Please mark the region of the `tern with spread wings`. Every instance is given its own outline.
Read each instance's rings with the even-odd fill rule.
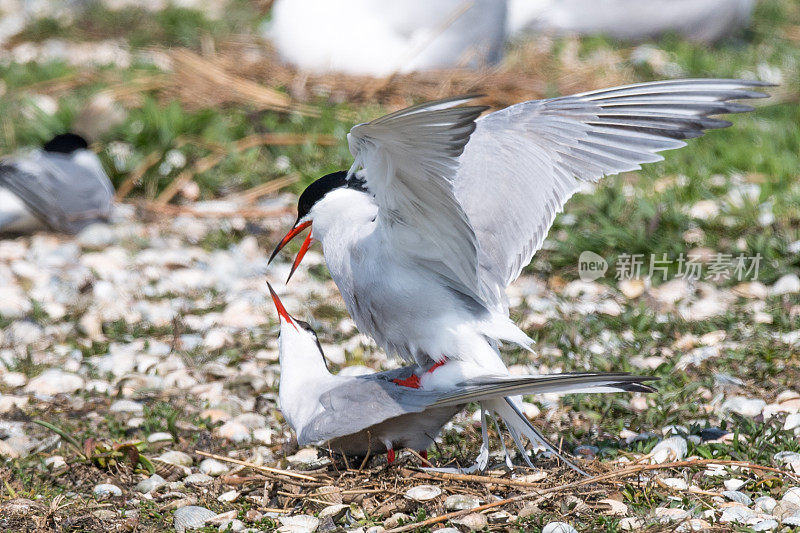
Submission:
[[[452,384],[486,374],[506,374],[498,349],[500,342],[511,342],[530,350],[532,340],[510,320],[505,290],[519,275],[542,244],[555,217],[583,181],[594,182],[608,175],[639,169],[641,164],[662,160],[658,152],[683,147],[686,140],[731,123],[711,116],[749,111],[753,108],[732,101],[766,97],[756,90],[769,84],[742,80],[691,79],[644,83],[513,105],[479,118],[486,108],[466,105],[472,97],[452,98],[411,107],[351,128],[347,141],[355,160],[349,171],[330,174],[312,183],[299,198],[297,221],[272,254],[272,259],[294,236],[311,227],[290,271],[294,272],[313,239],[322,243],[326,264],[356,325],[389,353],[417,363],[419,370],[397,384],[426,388],[426,382],[438,381]],[[486,400],[481,406],[490,412],[506,408],[502,400]]]

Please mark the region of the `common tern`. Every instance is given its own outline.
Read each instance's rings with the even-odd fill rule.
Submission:
[[[0,161],[0,233],[23,233],[44,228],[67,233],[76,233],[89,224],[108,218],[111,212],[114,193],[114,189],[97,156],[89,150],[87,141],[74,133],[59,134],[46,143],[42,148],[20,153]]]
[[[395,383],[416,389],[437,372],[451,385],[474,376],[508,374],[499,352],[500,342],[511,342],[529,350],[533,341],[510,320],[505,288],[516,279],[540,247],[556,215],[584,181],[594,182],[608,175],[639,169],[641,164],[664,159],[657,152],[684,147],[686,139],[702,136],[705,130],[730,126],[729,122],[710,116],[749,111],[753,108],[731,101],[766,97],[754,89],[770,85],[758,81],[695,79],[643,83],[517,104],[479,118],[487,107],[464,105],[475,97],[455,97],[410,107],[352,128],[347,139],[354,161],[349,170],[326,175],[310,185],[299,197],[297,220],[272,253],[270,260],[295,236],[311,227],[290,270],[290,278],[314,239],[321,241],[329,270],[357,327],[388,352],[417,363],[419,370],[407,378],[397,378]],[[503,418],[512,416],[508,408],[518,408],[518,398],[483,400],[480,407]],[[535,431],[523,433],[535,444],[544,446],[544,439]],[[453,362],[467,367],[468,375],[451,371]]]
[[[269,287],[280,321],[279,352],[281,370],[279,388],[280,409],[297,436],[298,444],[325,446],[338,453],[358,456],[386,452],[389,463],[395,459],[395,450],[407,447],[418,450],[427,458],[427,450],[446,423],[470,402],[498,402],[506,407],[497,410],[525,460],[531,464],[518,436],[524,435],[533,440],[542,440],[547,449],[580,472],[578,467],[567,460],[545,440],[520,411],[514,402],[504,397],[509,395],[550,393],[651,392],[655,389],[644,383],[655,379],[621,373],[584,373],[516,376],[502,375],[485,375],[450,385],[413,388],[398,385],[394,380],[408,378],[417,368],[412,366],[361,376],[344,376],[331,374],[316,334],[309,324],[289,315],[273,288]],[[482,452],[487,454],[479,463],[483,466],[488,458],[488,435],[484,418]],[[507,463],[511,465],[509,453],[504,447]]]
[[[505,288],[516,279],[541,245],[556,215],[584,181],[593,182],[612,174],[639,169],[641,164],[662,160],[658,152],[685,146],[685,139],[701,136],[705,130],[730,126],[729,122],[709,116],[748,111],[753,108],[730,101],[767,96],[753,89],[770,85],[759,81],[695,79],[644,83],[513,105],[478,119],[486,107],[462,106],[473,97],[451,98],[407,108],[352,128],[347,137],[355,161],[349,171],[329,174],[312,183],[299,197],[296,223],[274,250],[271,259],[295,236],[312,227],[291,267],[294,272],[313,239],[321,241],[327,266],[358,329],[374,338],[380,347],[424,368],[449,360],[468,361],[500,373],[504,372],[497,345],[506,340],[528,349],[533,341],[509,319]]]

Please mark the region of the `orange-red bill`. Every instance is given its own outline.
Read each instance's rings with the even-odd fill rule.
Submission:
[[[288,313],[274,290],[269,282],[267,282],[268,287],[270,291],[272,298],[280,319],[283,320],[296,327],[291,317]]]
[[[304,241],[294,261],[288,277],[287,278],[286,283],[288,283],[292,276],[295,271],[300,264],[310,245],[312,241],[312,234],[313,233],[309,232]]]
[[[276,247],[270,257],[268,264],[272,261],[282,248],[286,246],[290,241],[305,229],[312,225],[312,221],[307,221],[303,223],[298,225],[297,225],[288,232]]]

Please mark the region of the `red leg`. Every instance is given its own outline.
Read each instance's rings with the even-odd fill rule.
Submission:
[[[394,379],[393,382],[397,385],[416,389],[420,388],[420,381],[418,375],[412,374],[409,378],[403,379]]]
[[[436,363],[429,368],[426,372],[427,373],[431,373],[438,368],[446,364],[447,363],[447,359],[446,358],[441,361]]]
[[[395,452],[392,447],[387,450],[387,460],[389,464],[392,464],[395,460]]]
[[[421,450],[419,453],[421,457],[427,461],[428,459],[428,454],[427,450]]]

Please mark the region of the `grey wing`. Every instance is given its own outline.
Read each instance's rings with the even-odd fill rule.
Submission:
[[[322,442],[361,431],[389,419],[409,413],[422,412],[437,401],[443,394],[399,386],[378,375],[356,377],[321,395],[320,401],[325,410],[310,421],[298,435],[298,441],[301,445]]]
[[[110,215],[113,199],[113,188],[96,157],[88,151],[80,155],[83,164],[76,163],[71,156],[57,153],[53,154],[35,150],[29,156],[6,160],[0,167],[0,183],[20,198],[32,212],[54,230],[70,233],[75,233],[92,222],[106,218]]]
[[[395,252],[438,274],[459,291],[479,299],[477,245],[475,236],[465,213],[454,195],[453,182],[458,166],[458,159],[475,127],[475,120],[486,107],[455,107],[474,98],[466,96],[432,102],[401,110],[368,123],[356,125],[348,135],[348,144],[354,159],[350,174],[363,167],[363,177],[379,208],[379,222]]]
[[[749,111],[751,107],[728,102],[732,100],[766,97],[751,89],[768,85],[757,81],[696,79],[644,83],[545,100],[524,102],[486,116],[476,122],[476,127],[460,158],[460,167],[454,183],[456,196],[467,215],[477,238],[481,295],[489,305],[506,307],[504,290],[520,273],[540,247],[556,215],[579,188],[579,181],[596,181],[607,175],[639,169],[641,164],[663,159],[657,152],[685,146],[684,140],[700,136],[708,129],[726,127],[731,123],[708,116]]]

